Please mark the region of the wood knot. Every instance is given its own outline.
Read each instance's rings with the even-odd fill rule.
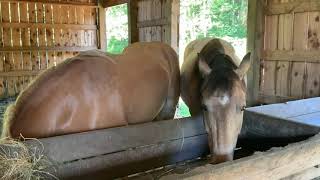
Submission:
[[[315,80],[313,83],[315,87],[318,86],[318,82]]]
[[[51,32],[52,31],[48,30],[46,31],[48,36],[51,36]]]
[[[313,94],[313,90],[309,90],[309,94],[313,95],[311,94]]]
[[[308,30],[308,38],[311,38],[312,34],[311,30],[309,28]]]

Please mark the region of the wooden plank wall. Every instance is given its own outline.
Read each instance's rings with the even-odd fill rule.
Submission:
[[[320,41],[318,36],[320,35],[320,1],[312,0],[300,1],[302,0],[268,0],[265,9],[265,19],[264,44],[261,76],[260,82],[259,101],[263,103],[268,103],[283,102],[289,100],[320,96],[320,90],[319,86],[320,82]]]
[[[137,20],[137,24],[139,36],[139,41],[144,42],[157,41],[164,42],[170,45],[178,52],[178,39],[179,29],[178,25],[179,25],[178,19],[179,15],[179,0],[139,0],[137,4],[138,8]]]
[[[17,95],[39,72],[57,64],[66,59],[75,55],[80,51],[91,49],[95,49],[98,47],[99,29],[97,16],[99,12],[96,0],[76,0],[72,1],[66,0],[52,0],[48,1],[38,0],[21,1],[15,0],[1,0],[0,3],[0,97]]]

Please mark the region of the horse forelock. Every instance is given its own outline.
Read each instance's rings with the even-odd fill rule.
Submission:
[[[234,70],[239,66],[235,63],[239,60],[234,56],[234,50],[230,43],[220,39],[213,39],[208,42],[200,52],[200,56],[209,66],[212,70],[211,73],[202,79],[201,87],[201,91],[213,92],[218,89],[227,92],[231,93],[233,89],[238,87],[245,92],[245,85],[235,72]]]
[[[210,65],[212,65],[212,63],[218,55],[224,55],[226,56],[228,61],[236,67],[238,67],[239,66],[241,61],[240,60],[235,54],[235,52],[233,46],[228,42],[224,40],[220,39],[212,39],[204,46],[200,52],[201,57]],[[209,66],[212,68],[214,67]]]
[[[209,95],[210,94],[216,91],[220,91],[225,92],[229,95],[232,95],[232,92],[237,89],[236,88],[240,90],[245,91],[245,85],[244,83],[231,68],[224,68],[222,69],[218,69],[214,71],[213,71],[204,79],[203,79],[201,87],[201,92],[202,92],[206,91]]]

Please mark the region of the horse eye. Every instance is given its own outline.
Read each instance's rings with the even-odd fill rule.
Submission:
[[[246,106],[242,105],[244,106],[238,106],[237,104],[236,108],[237,112],[243,112],[246,108]]]
[[[207,109],[206,105],[202,104],[201,106],[202,110],[207,111]]]

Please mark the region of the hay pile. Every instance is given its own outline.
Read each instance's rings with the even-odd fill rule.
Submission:
[[[0,179],[7,180],[33,180],[46,179],[48,178],[53,179],[57,179],[56,177],[45,171],[49,168],[54,168],[53,164],[44,156],[43,157],[43,153],[44,147],[36,149],[32,149],[32,151],[20,141],[15,140],[7,138],[3,139],[0,139]]]

